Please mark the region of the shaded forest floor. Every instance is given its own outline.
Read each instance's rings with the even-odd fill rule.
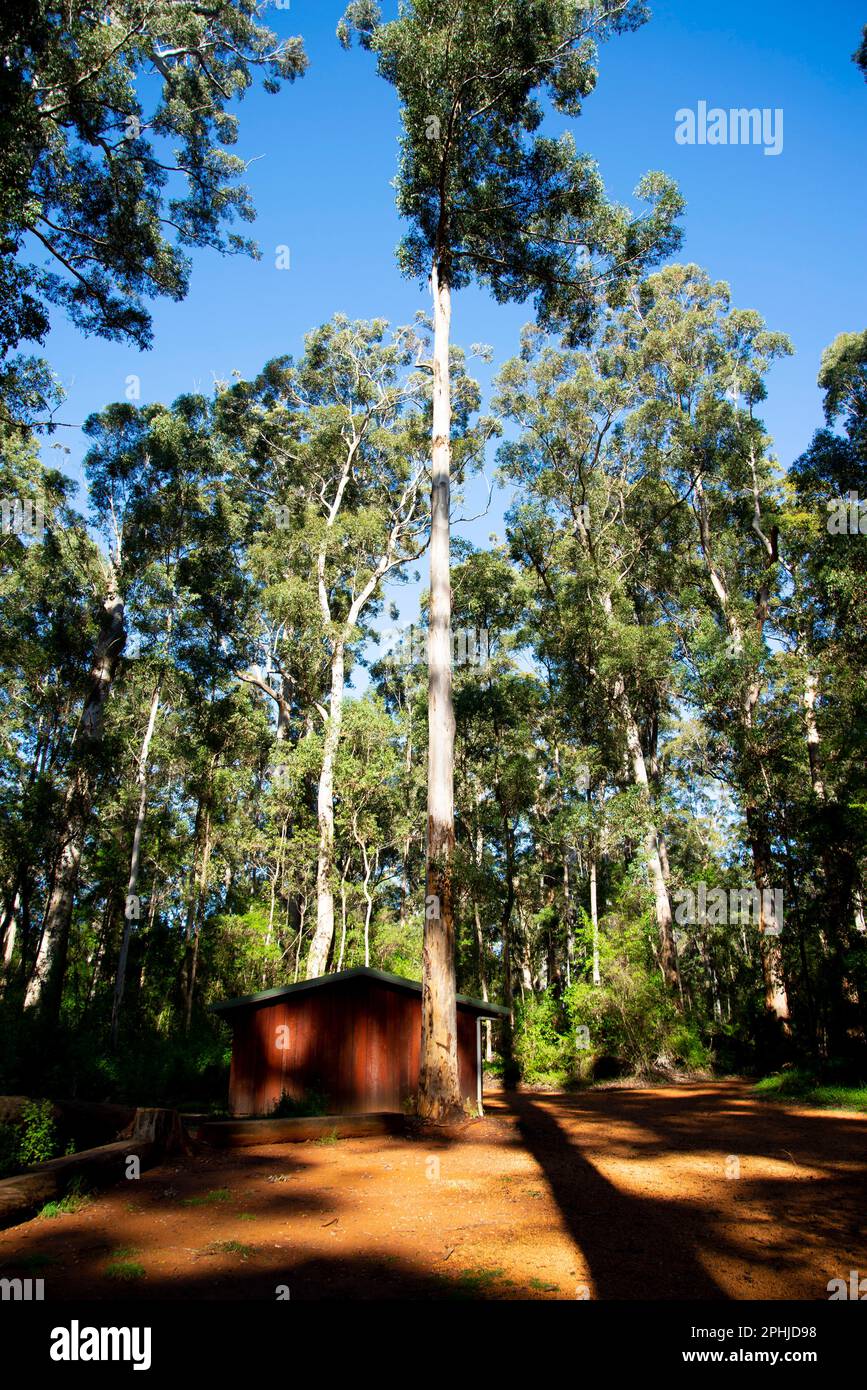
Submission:
[[[435,1138],[376,1138],[265,1146],[173,1160],[54,1219],[40,1218],[0,1234],[0,1273],[44,1277],[46,1298],[275,1298],[277,1286],[288,1286],[292,1299],[513,1298],[827,1299],[827,1281],[867,1267],[867,1115],[756,1102],[746,1083],[728,1081],[565,1094],[493,1094],[486,1099],[487,1118]]]

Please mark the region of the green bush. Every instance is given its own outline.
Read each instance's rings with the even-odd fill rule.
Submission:
[[[269,1118],[286,1118],[320,1116],[327,1113],[327,1101],[325,1095],[318,1090],[310,1089],[301,1098],[297,1099],[284,1090],[270,1111]]]
[[[673,1026],[669,1033],[666,1047],[671,1060],[690,1070],[697,1071],[710,1070],[713,1058],[711,1050],[702,1039],[697,1024],[682,1021]]]
[[[52,1103],[48,1099],[39,1101],[28,1101],[24,1106],[22,1112],[21,1134],[19,1150],[19,1160],[22,1167],[47,1161],[57,1155],[57,1136]]]
[[[6,1122],[0,1126],[0,1179],[14,1175],[29,1166],[47,1161],[58,1154],[58,1140],[52,1104],[49,1100],[33,1100],[25,1102],[18,1122]]]
[[[523,1080],[531,1084],[565,1085],[574,1075],[576,1062],[574,1045],[567,1031],[568,1019],[553,994],[547,991],[537,996],[528,995],[517,1005],[513,1041],[513,1052]]]
[[[631,1071],[640,1074],[651,1073],[661,1058],[665,1057],[675,1015],[658,975],[651,974],[639,964],[622,960],[609,961],[602,986],[594,986],[585,982],[577,982],[566,990],[565,1001],[574,1034],[582,1025],[589,1030],[589,1050],[595,1056],[605,1055],[621,1059]]]

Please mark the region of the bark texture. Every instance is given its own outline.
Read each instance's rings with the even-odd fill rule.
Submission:
[[[450,289],[436,262],[432,272],[435,331],[433,372],[433,421],[428,668],[428,704],[429,714],[426,905],[423,951],[422,1026],[418,1107],[420,1117],[433,1121],[445,1121],[461,1109],[457,1054],[454,945],[454,751],[455,725],[452,696],[450,550],[450,451],[451,411],[449,365]]]

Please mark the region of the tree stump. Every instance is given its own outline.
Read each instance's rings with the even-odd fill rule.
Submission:
[[[137,1108],[131,1122],[121,1134],[121,1138],[130,1138],[137,1142],[154,1144],[161,1153],[169,1154],[179,1152],[186,1153],[190,1152],[190,1146],[177,1111],[163,1108]]]

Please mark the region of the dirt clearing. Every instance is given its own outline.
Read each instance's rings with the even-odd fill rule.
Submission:
[[[584,1093],[490,1096],[486,1118],[452,1135],[435,1138],[372,1138],[264,1146],[177,1159],[97,1197],[76,1212],[38,1219],[0,1234],[1,1274],[44,1278],[46,1299],[275,1299],[281,1287],[295,1300],[483,1297],[489,1299],[746,1298],[827,1299],[827,1281],[867,1269],[867,1116],[756,1102],[745,1083],[727,1082]]]

